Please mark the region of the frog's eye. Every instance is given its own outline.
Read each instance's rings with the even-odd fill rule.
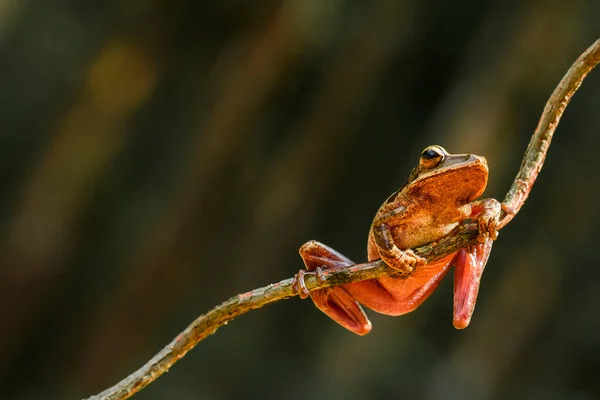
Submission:
[[[420,161],[420,166],[424,168],[429,169],[433,168],[439,165],[443,160],[446,154],[445,150],[439,146],[430,146],[425,148],[421,154]]]

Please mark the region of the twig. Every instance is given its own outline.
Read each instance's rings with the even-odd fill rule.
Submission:
[[[498,228],[502,228],[511,221],[524,204],[542,167],[555,130],[569,102],[587,75],[600,61],[600,39],[598,39],[574,62],[557,86],[547,102],[535,131],[525,152],[521,166],[504,200],[503,204],[515,212],[511,214],[504,213]]]
[[[291,278],[231,298],[195,320],[169,344],[139,369],[118,383],[99,394],[88,398],[100,400],[126,399],[139,391],[159,377],[198,343],[236,317],[270,303],[289,298],[296,295],[292,289],[293,278]],[[600,38],[577,59],[560,82],[549,99],[527,149],[519,171],[503,203],[512,213],[503,213],[500,223],[500,228],[504,227],[522,207],[542,166],[554,132],[567,105],[585,77],[600,61]],[[322,284],[313,274],[306,275],[305,283],[309,290],[334,286],[394,274],[381,260],[339,269],[332,269],[324,271]],[[477,224],[469,221],[438,242],[415,249],[416,253],[429,261],[433,261],[464,247],[476,243],[478,232]]]

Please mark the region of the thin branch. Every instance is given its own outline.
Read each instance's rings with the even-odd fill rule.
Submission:
[[[196,319],[169,344],[138,370],[118,383],[99,394],[88,398],[98,400],[127,399],[158,378],[197,344],[236,317],[268,304],[295,296],[292,286],[293,279],[292,278],[235,296]],[[514,213],[503,213],[499,228],[504,227],[522,207],[542,166],[554,132],[567,105],[585,77],[600,61],[600,38],[577,59],[560,82],[548,101],[527,149],[520,169],[503,203]],[[378,259],[377,261],[336,269],[325,270],[323,274],[324,281],[319,282],[313,274],[306,274],[305,282],[308,289],[312,290],[375,278],[385,275],[393,275],[394,271]],[[416,253],[429,261],[433,261],[462,248],[477,242],[478,231],[477,224],[473,222],[467,222],[438,242],[415,249]]]
[[[563,114],[572,97],[588,74],[600,61],[600,39],[598,39],[574,62],[557,86],[547,102],[535,131],[525,152],[521,166],[504,200],[503,204],[514,211],[514,213],[504,214],[499,225],[500,229],[513,219],[525,202],[542,167],[554,133]]]

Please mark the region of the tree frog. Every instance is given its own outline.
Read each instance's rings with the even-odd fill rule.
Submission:
[[[420,306],[437,287],[451,266],[455,265],[453,325],[458,329],[467,328],[473,313],[482,274],[496,236],[498,220],[502,206],[496,199],[477,199],[485,190],[488,178],[488,166],[485,157],[468,154],[450,154],[441,146],[433,145],[425,148],[421,153],[419,163],[412,171],[406,184],[390,196],[381,206],[374,217],[368,237],[367,251],[369,262],[380,258],[389,266],[399,272],[397,277],[386,276],[370,280],[308,292],[304,284],[304,274],[311,272],[320,275],[323,269],[349,266],[356,264],[343,255],[320,242],[310,241],[304,244],[299,251],[307,270],[300,270],[294,281],[294,290],[299,291],[302,298],[311,297],[316,306],[335,321],[356,334],[363,335],[371,331],[371,325],[360,304],[380,313],[390,315],[400,315],[408,313]],[[478,244],[458,251],[434,262],[429,263],[423,258],[416,255],[411,249],[439,240],[467,219],[477,220],[480,232]]]

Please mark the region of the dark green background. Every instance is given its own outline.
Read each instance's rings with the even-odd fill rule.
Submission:
[[[474,153],[488,157],[491,173],[486,196],[502,199],[517,171],[524,150],[549,95],[575,58],[600,36],[600,2],[593,0],[553,1],[384,1],[304,0],[270,1],[125,0],[115,1],[3,1],[0,16],[0,399],[76,399],[98,392],[138,368],[200,314],[233,295],[290,277],[302,266],[296,250],[306,239],[319,239],[357,261],[365,261],[367,230],[378,205],[406,179],[422,148],[435,142],[455,153]],[[308,301],[288,300],[245,315],[207,339],[136,399],[390,399],[600,399],[600,327],[599,210],[600,70],[593,72],[573,99],[558,129],[542,174],[522,212],[500,235],[488,263],[472,325],[462,332],[452,328],[452,279],[448,277],[430,299],[413,314],[395,318],[370,313],[374,327],[370,334],[360,338],[335,325]]]

